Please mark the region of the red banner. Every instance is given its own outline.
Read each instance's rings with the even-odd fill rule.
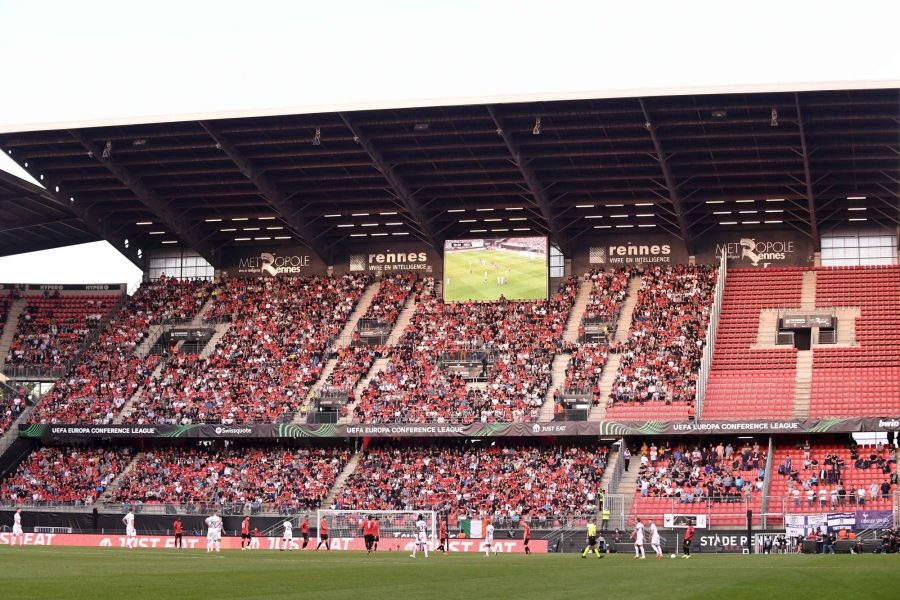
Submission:
[[[123,535],[28,533],[24,536],[25,546],[58,546],[109,547],[122,548],[126,546],[127,537]],[[140,548],[174,548],[175,541],[173,536],[150,536],[138,535],[136,546]],[[365,551],[364,540],[360,538],[331,538],[330,549],[336,551]],[[379,551],[396,551],[411,552],[414,542],[413,538],[392,538],[379,541]],[[450,540],[450,552],[484,552],[484,540],[465,539],[457,540]],[[524,553],[523,540],[495,540],[494,544],[501,553]],[[254,545],[260,549],[274,550],[282,547],[282,539],[278,537],[261,537]],[[206,550],[206,537],[184,536],[183,541],[184,548]],[[221,541],[221,549],[237,549],[241,547],[239,537],[223,537]],[[532,540],[529,545],[534,552],[547,552],[547,540]],[[12,542],[12,533],[0,532],[0,545],[7,545]],[[300,550],[302,539],[294,538],[291,544],[292,549]],[[317,538],[311,538],[308,549],[314,549],[318,542]]]

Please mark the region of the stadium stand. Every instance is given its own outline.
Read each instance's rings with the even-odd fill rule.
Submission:
[[[781,443],[775,450],[775,471],[770,492],[769,512],[806,513],[813,511],[854,510],[858,509],[881,510],[892,510],[894,506],[893,496],[897,489],[897,449],[888,445],[856,445],[852,443],[808,440],[798,443]]]
[[[338,334],[370,279],[364,276],[345,276],[340,277],[228,279],[216,300],[215,315],[234,315],[231,327],[208,358],[190,355],[176,357],[147,385],[128,420],[137,423],[176,423],[219,422],[227,424],[261,422],[289,422],[321,374],[324,354],[331,340]]]
[[[104,319],[113,309],[120,297],[112,295],[70,295],[56,291],[41,295],[26,295],[27,305],[19,317],[14,338],[8,352],[5,365],[15,367],[25,366],[38,367],[64,366],[74,359],[89,335],[101,326]]]
[[[247,506],[253,513],[263,509],[272,509],[286,513],[318,508],[349,460],[349,450],[333,448],[319,449],[301,448],[242,447],[226,449],[204,448],[160,448],[140,454],[131,470],[123,475],[109,496],[110,500],[138,506],[150,504],[213,505],[239,505],[239,513]]]
[[[734,441],[706,442],[699,444],[673,444],[662,441],[658,447],[652,439],[635,448],[633,460],[639,461],[632,514],[644,518],[653,518],[661,522],[664,514],[681,513],[703,513],[709,515],[711,526],[741,526],[746,524],[746,509],[752,509],[758,520],[764,490],[767,453],[756,442],[739,444]]]
[[[652,419],[686,420],[692,415],[696,392],[696,384],[718,271],[710,266],[682,266],[672,267],[653,267],[645,270],[628,339],[619,350],[622,358],[606,414],[609,419],[638,420]]]
[[[855,324],[855,345],[851,347],[835,347],[819,346],[813,348],[813,373],[809,415],[817,417],[852,416],[895,416],[900,402],[900,267],[862,267],[816,268],[816,302],[818,306],[839,307],[859,307],[860,315]]]
[[[428,509],[448,512],[451,517],[495,515],[500,518],[529,515],[534,523],[552,523],[563,515],[595,513],[597,506],[596,493],[606,465],[608,450],[607,446],[537,446],[499,444],[487,447],[392,446],[388,445],[370,447],[359,461],[356,471],[347,479],[335,499],[334,506],[339,509],[384,510]]]
[[[433,297],[423,299],[398,344],[393,348],[387,369],[372,378],[354,410],[354,421],[370,423],[399,422],[517,422],[534,420],[545,398],[551,377],[550,365],[561,344],[561,338],[577,289],[577,282],[567,278],[549,301],[480,303],[445,303]],[[467,389],[465,378],[440,366],[442,353],[462,353],[493,358],[485,389]]]
[[[147,380],[157,365],[159,357],[155,355],[140,357],[135,351],[148,334],[150,326],[176,320],[188,320],[201,308],[213,285],[209,282],[180,280],[164,277],[154,281],[144,283],[116,315],[94,343],[83,353],[71,372],[57,382],[49,393],[45,395],[30,421],[36,423],[56,422],[61,423],[109,423],[127,401]]]
[[[88,506],[94,503],[131,461],[132,452],[129,448],[105,449],[48,446],[36,449],[21,462],[15,472],[5,478],[0,484],[0,499],[39,506],[43,503],[57,503]]]
[[[393,275],[383,275],[380,280],[380,286],[365,314],[361,317],[361,321],[376,321],[389,327],[395,323],[404,304],[412,291],[418,287],[421,283],[413,273],[402,274],[398,273]]]
[[[796,371],[797,349],[788,346],[756,347],[760,324],[760,313],[765,309],[791,308],[800,306],[804,270],[799,268],[769,268],[765,269],[729,269],[724,295],[718,332],[706,398],[703,407],[703,418],[710,419],[750,418],[788,418],[792,416]]]

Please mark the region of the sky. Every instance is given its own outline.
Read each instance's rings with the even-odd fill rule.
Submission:
[[[105,122],[171,120],[172,116],[232,112],[247,113],[304,112],[377,103],[395,106],[432,104],[435,100],[542,95],[567,96],[633,95],[638,92],[750,86],[768,89],[796,89],[821,82],[900,81],[900,45],[897,40],[900,2],[864,0],[854,2],[759,0],[754,2],[672,1],[454,0],[302,1],[157,0],[153,2],[0,0],[0,132]],[[90,260],[67,261],[77,250],[0,258],[0,282],[61,282],[65,276],[85,282],[137,281],[141,273],[105,242],[89,245]],[[7,156],[1,156],[0,168],[20,175]]]

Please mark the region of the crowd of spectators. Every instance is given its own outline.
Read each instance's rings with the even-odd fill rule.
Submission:
[[[558,291],[547,301],[479,303],[475,302],[445,303],[434,297],[424,295],[398,344],[391,349],[388,366],[371,380],[353,411],[353,421],[372,423],[397,422],[522,422],[536,419],[551,381],[551,363],[562,342],[561,337],[577,291],[577,281],[568,278],[561,283]],[[493,357],[485,389],[467,389],[465,378],[442,366],[440,359],[444,353],[474,353]]]
[[[421,283],[414,273],[384,274],[380,280],[380,286],[361,320],[368,321],[376,321],[386,326],[392,326],[396,321],[409,296]]]
[[[654,267],[643,270],[643,281],[639,291],[628,339],[618,350],[621,354],[621,361],[610,399],[610,404],[656,403],[681,404],[692,407],[695,400],[696,386],[716,282],[717,269],[704,265],[692,266],[681,265],[672,267]]]
[[[4,382],[0,384],[0,437],[4,434],[25,409],[27,405],[27,392],[25,388],[18,386],[14,386]]]
[[[16,470],[0,482],[0,499],[20,503],[64,503],[74,505],[91,505],[104,493],[112,482],[131,462],[132,454],[129,449],[95,449],[76,447],[50,447],[38,448],[22,461]]]
[[[6,359],[6,366],[60,366],[75,358],[89,334],[97,329],[116,304],[118,297],[109,295],[91,296],[69,296],[56,291],[42,296],[31,296],[19,317],[14,337],[10,345]]]
[[[242,504],[254,511],[264,508],[284,511],[318,508],[349,460],[349,451],[345,449],[283,448],[260,447],[240,448],[168,448],[149,451],[140,455],[133,469],[122,476],[109,500],[135,505],[154,504]]]
[[[150,327],[175,320],[189,320],[202,307],[212,288],[212,282],[183,280],[163,276],[156,280],[143,283],[129,299],[94,342],[87,347],[71,371],[55,383],[31,418],[33,422],[42,423],[54,422],[71,423],[76,422],[109,423],[135,392],[146,382],[158,363],[159,357],[155,355],[139,356],[135,351],[149,334]]]
[[[591,286],[589,298],[583,317],[583,322],[603,322],[615,324],[628,293],[628,285],[632,272],[632,268],[615,268],[610,270],[592,269],[584,275],[584,284]],[[583,333],[579,338],[583,337]]]
[[[290,421],[304,402],[311,387],[320,378],[327,349],[332,339],[338,335],[365,288],[371,281],[368,276],[346,275],[338,277],[299,277],[231,279],[225,281],[211,311],[212,315],[231,315],[231,326],[209,356],[186,355],[173,357],[157,376],[145,387],[128,420],[137,423],[187,424],[201,422],[241,423]]]
[[[709,443],[701,445],[670,445],[668,441],[658,446],[654,443],[644,443],[634,455],[640,460],[635,492],[641,497],[668,497],[684,503],[703,502],[737,502],[753,494],[759,495],[764,491],[767,454],[757,443],[748,441],[739,447],[730,442]]]
[[[447,512],[453,517],[473,517],[525,515],[538,520],[556,515],[591,514],[596,511],[600,482],[606,465],[608,449],[604,446],[585,447],[529,446],[520,445],[476,447],[472,445],[456,447],[386,447],[370,447],[361,458],[355,471],[348,478],[336,497],[333,508],[352,510],[406,510],[427,509]]]

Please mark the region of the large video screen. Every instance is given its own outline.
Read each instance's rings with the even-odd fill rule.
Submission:
[[[502,296],[509,300],[529,300],[546,299],[548,292],[548,241],[546,237],[512,237],[485,239],[446,240],[444,250],[444,269],[443,292],[444,300],[448,302],[467,301],[497,301]]]

